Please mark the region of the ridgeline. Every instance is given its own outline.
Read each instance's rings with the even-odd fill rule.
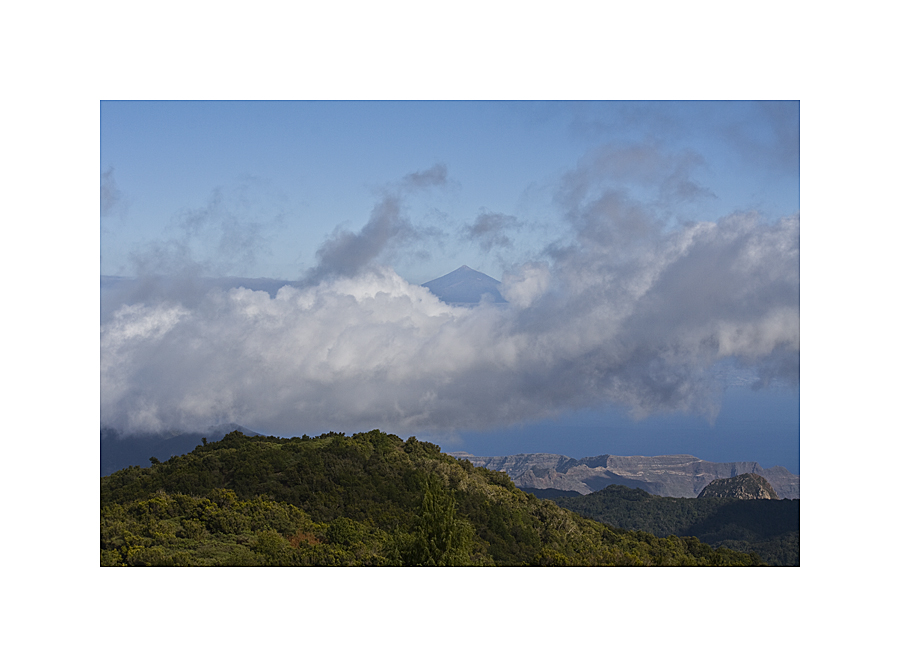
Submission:
[[[315,437],[246,436],[235,430],[217,442],[202,443],[193,452],[161,462],[153,458],[151,468],[131,466],[101,479],[101,565],[252,566],[333,565],[343,566],[476,565],[616,565],[764,565],[758,555],[710,546],[693,537],[657,537],[646,532],[630,531],[602,524],[517,489],[508,476],[441,453],[437,445],[375,431],[348,436],[334,432]]]

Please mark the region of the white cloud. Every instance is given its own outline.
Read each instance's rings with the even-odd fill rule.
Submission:
[[[758,368],[762,380],[799,380],[799,224],[792,218],[770,225],[745,216],[633,238],[615,254],[588,238],[567,248],[555,248],[548,261],[522,264],[504,275],[503,291],[511,306],[462,308],[445,305],[424,288],[407,283],[390,269],[375,267],[347,277],[299,288],[285,286],[275,296],[247,289],[213,290],[186,303],[170,298],[120,308],[101,328],[101,412],[104,425],[129,430],[165,427],[187,429],[228,421],[275,432],[351,431],[372,428],[400,431],[485,427],[550,416],[562,410],[611,403],[627,406],[637,416],[671,409],[715,415],[722,387],[716,364],[729,357],[748,368]]]
[[[592,152],[561,180],[556,201],[567,226],[562,238],[525,261],[507,263],[501,287],[507,306],[452,307],[383,266],[395,255],[421,243],[425,232],[410,219],[403,202],[415,191],[448,183],[444,165],[411,174],[383,192],[360,231],[339,230],[317,250],[318,263],[297,286],[285,286],[275,294],[243,288],[210,290],[190,252],[146,254],[151,265],[184,264],[169,280],[147,280],[131,291],[130,306],[107,305],[101,335],[101,417],[104,424],[128,431],[153,428],[201,429],[216,423],[237,422],[258,430],[287,433],[378,428],[403,432],[491,427],[547,417],[568,410],[617,403],[639,417],[662,411],[688,411],[715,417],[723,389],[723,367],[759,385],[799,381],[799,216],[769,223],[754,213],[735,214],[717,221],[679,223],[679,205],[685,198],[712,195],[691,179],[702,160],[691,152],[668,154],[657,145],[605,147]],[[463,230],[473,239],[489,240],[486,250],[507,245],[506,234],[524,225],[514,216],[485,213]],[[214,197],[209,206],[184,217],[182,226],[189,237],[234,218]]]
[[[550,277],[549,266],[545,263],[531,262],[518,267],[516,271],[505,273],[500,289],[501,294],[514,308],[526,308],[545,293],[549,285]]]

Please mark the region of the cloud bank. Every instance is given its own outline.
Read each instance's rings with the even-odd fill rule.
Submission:
[[[120,306],[101,327],[101,423],[121,430],[200,429],[215,423],[236,422],[278,433],[381,429],[405,432],[484,428],[552,416],[569,409],[614,404],[628,408],[636,418],[662,411],[686,411],[715,417],[723,387],[717,369],[726,360],[753,370],[763,384],[774,381],[799,383],[799,216],[769,224],[750,214],[670,229],[632,201],[610,211],[601,192],[591,203],[577,198],[574,241],[549,248],[544,259],[511,267],[500,286],[509,306],[452,307],[441,302],[424,287],[409,284],[389,268],[372,264],[366,229],[351,240],[336,236],[322,246],[320,267],[338,266],[333,256],[362,256],[352,271],[323,271],[319,282],[281,288],[275,296],[243,288],[211,291],[188,302],[170,297]],[[397,226],[393,211],[375,207],[371,245],[376,248]],[[622,214],[637,216],[644,224],[620,224]]]
[[[405,198],[449,182],[444,164],[409,174],[385,189],[360,231],[338,229],[317,249],[317,263],[296,283],[269,291],[216,287],[197,279],[201,268],[189,250],[201,237],[221,261],[259,250],[257,223],[217,192],[204,207],[184,212],[176,219],[181,236],[167,246],[143,248],[144,268],[162,266],[175,279],[146,278],[128,297],[104,309],[101,327],[101,425],[127,432],[204,429],[217,423],[236,422],[260,431],[287,434],[380,429],[407,433],[489,428],[551,417],[568,410],[616,405],[638,418],[661,412],[681,411],[716,418],[728,369],[755,378],[756,385],[799,383],[799,213],[771,222],[749,211],[706,222],[685,222],[685,205],[715,195],[695,179],[703,157],[689,151],[668,152],[656,144],[609,145],[590,152],[561,179],[554,199],[559,209],[559,239],[517,263],[507,262],[500,289],[508,304],[458,308],[441,302],[424,287],[410,284],[387,266],[391,259],[425,244],[427,231],[408,219]],[[525,222],[513,216],[485,211],[458,232],[486,252],[506,251]]]

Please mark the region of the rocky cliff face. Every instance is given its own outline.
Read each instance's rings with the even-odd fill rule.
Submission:
[[[717,463],[705,461],[689,455],[675,455],[648,457],[607,455],[577,459],[555,454],[522,454],[510,456],[490,457],[473,456],[464,452],[454,452],[451,456],[468,459],[475,465],[506,472],[519,488],[557,489],[587,494],[615,484],[642,489],[652,494],[661,496],[694,498],[712,481],[722,478],[730,478],[747,473],[759,475],[769,482],[779,498],[796,499],[800,497],[800,477],[779,466],[764,469],[756,462]]]
[[[763,499],[770,500],[777,500],[778,496],[771,484],[762,476],[752,473],[746,473],[730,478],[713,480],[699,493],[698,498],[706,498],[710,497],[755,500]]]

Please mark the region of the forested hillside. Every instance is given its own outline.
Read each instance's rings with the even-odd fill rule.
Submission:
[[[506,474],[486,469],[441,453],[437,446],[411,438],[406,441],[377,431],[352,436],[332,432],[315,438],[248,437],[235,430],[220,441],[199,446],[193,452],[142,468],[132,466],[101,479],[101,565],[761,565],[760,557],[725,549],[716,550],[695,538],[659,538],[646,533],[611,528],[517,489]]]
[[[588,495],[575,497],[558,497],[553,499],[559,506],[570,509],[584,516],[624,529],[645,531],[660,537],[671,535],[683,537],[691,536],[715,547],[724,547],[748,553],[756,553],[770,565],[796,566],[800,565],[800,500],[752,500],[716,497],[690,498],[675,498],[654,496],[642,490],[615,485]]]

